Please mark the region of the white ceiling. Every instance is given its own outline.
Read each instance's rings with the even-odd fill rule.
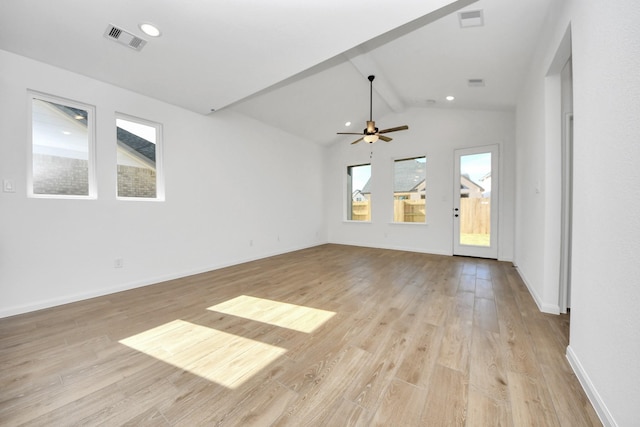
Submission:
[[[551,0],[269,0],[182,0],[178,2],[171,0],[1,0],[0,5],[0,48],[69,70],[205,114],[227,107],[322,145],[350,138],[334,134],[338,131],[361,131],[368,116],[369,74],[375,74],[373,119],[411,107],[512,109],[537,38]],[[148,41],[140,53],[102,37],[111,23]],[[483,10],[485,26],[460,29],[457,11]],[[137,26],[144,21],[154,23],[163,31],[158,39],[145,36]],[[486,87],[467,87],[467,79],[484,78]],[[457,97],[452,104],[443,99],[449,93]],[[349,130],[343,126],[348,119],[355,124]],[[378,124],[382,128],[402,123]]]

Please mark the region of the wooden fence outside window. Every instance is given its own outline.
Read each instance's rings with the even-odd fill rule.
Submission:
[[[491,202],[489,198],[460,198],[460,232],[466,234],[490,234],[490,216]],[[426,219],[426,205],[425,200],[394,200],[394,222],[401,222],[424,223]],[[371,209],[369,200],[352,202],[352,220],[357,221],[371,221]]]

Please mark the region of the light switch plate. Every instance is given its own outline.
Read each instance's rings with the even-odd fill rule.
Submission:
[[[15,187],[14,180],[10,179],[4,179],[3,182],[3,191],[8,193],[12,193],[15,192]]]

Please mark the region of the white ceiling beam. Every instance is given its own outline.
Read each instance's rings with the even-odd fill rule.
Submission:
[[[455,0],[423,16],[385,33],[347,51],[343,54],[365,78],[372,74],[376,76],[374,89],[394,113],[401,113],[406,107],[394,88],[390,81],[386,78],[377,65],[367,54],[370,51],[381,45],[398,38],[441,18],[457,11],[478,1],[479,0]]]
[[[375,75],[375,82],[373,86],[374,91],[379,95],[393,112],[398,113],[404,111],[405,107],[402,101],[388,80],[383,74],[375,62],[365,53],[361,52],[356,48],[345,54],[351,63],[362,75],[365,79],[370,75]]]

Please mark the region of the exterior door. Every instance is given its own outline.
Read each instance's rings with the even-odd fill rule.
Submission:
[[[499,167],[499,149],[498,145],[455,150],[454,191],[454,207],[453,211],[454,225],[454,240],[453,251],[454,255],[458,255],[497,259],[498,251],[497,243]]]

